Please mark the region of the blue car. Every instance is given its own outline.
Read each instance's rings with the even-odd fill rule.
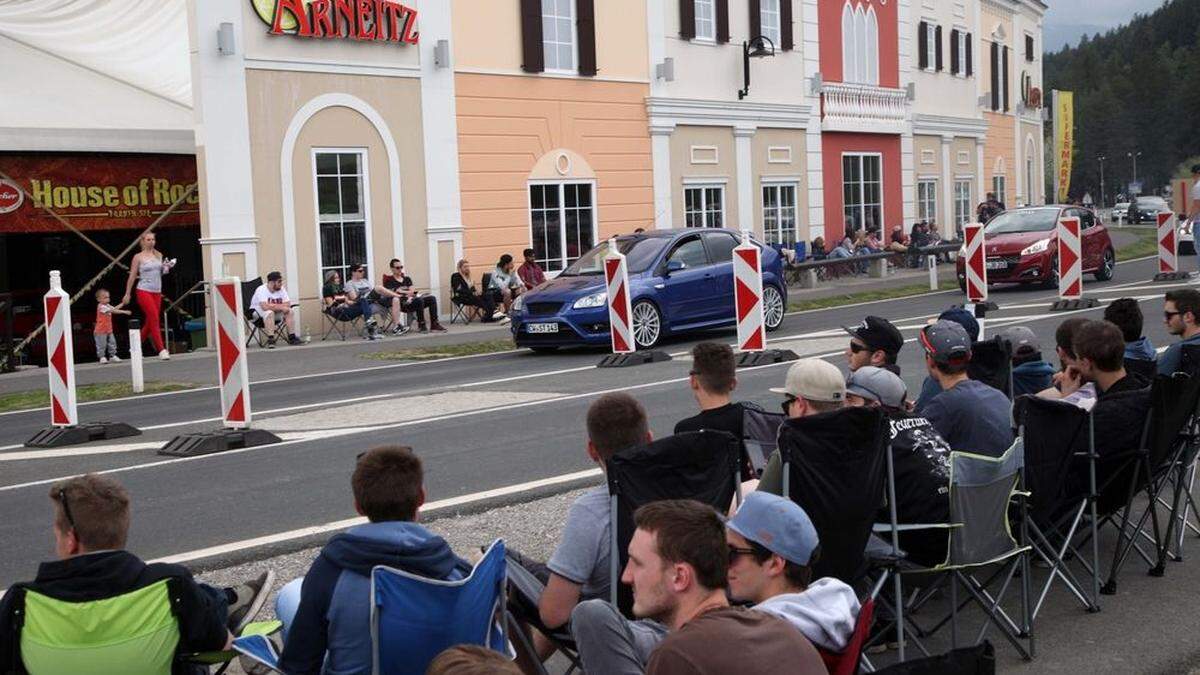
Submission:
[[[688,331],[735,325],[734,284],[732,273],[732,251],[740,242],[740,236],[731,230],[717,229],[656,230],[617,238],[617,247],[627,257],[634,337],[638,350],[654,347],[663,337]],[[601,264],[609,246],[605,242],[588,251],[557,276],[516,299],[509,314],[515,345],[548,352],[562,346],[607,345],[610,341],[606,285]],[[786,287],[783,280],[781,255],[771,247],[762,247],[764,321],[769,332],[781,326],[786,306]]]

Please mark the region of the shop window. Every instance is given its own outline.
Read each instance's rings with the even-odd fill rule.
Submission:
[[[992,181],[992,192],[996,195],[996,199],[1002,204],[1007,205],[1006,178],[1004,175],[994,175]]]
[[[760,0],[761,35],[769,39],[776,49],[782,49],[781,26],[781,13],[780,4],[782,0]]]
[[[695,36],[697,39],[715,41],[716,37],[716,10],[715,6],[716,0],[694,0],[695,26]]]
[[[973,218],[971,187],[972,181],[969,179],[960,179],[955,181],[954,188],[954,219],[956,230],[961,229],[965,223],[972,222]]]
[[[576,58],[576,43],[575,0],[541,0],[544,65],[547,71],[558,72],[575,72],[577,67]]]
[[[545,183],[530,185],[531,244],[538,262],[546,271],[560,271],[573,262],[595,245],[595,220],[593,186],[589,183]]]
[[[918,220],[925,222],[935,222],[937,217],[936,212],[937,194],[938,184],[936,180],[920,180],[917,185],[917,196]]]
[[[319,229],[320,234],[319,263],[322,284],[326,272],[336,270],[344,281],[349,277],[348,270],[351,265],[367,263],[367,221],[363,195],[366,155],[365,151],[316,152],[314,157]]]
[[[880,155],[846,154],[843,158],[843,178],[844,216],[847,229],[870,229],[882,228],[882,164]]]
[[[684,187],[685,211],[685,226],[690,227],[710,227],[719,228],[724,226],[724,186],[697,185]]]
[[[767,183],[762,186],[763,220],[764,241],[769,244],[780,244],[790,249],[795,243],[797,236],[797,186],[793,183]]]

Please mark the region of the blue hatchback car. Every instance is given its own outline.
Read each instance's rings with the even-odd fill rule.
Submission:
[[[740,234],[725,229],[687,229],[679,230],[659,230],[617,237],[617,248],[627,257],[634,338],[638,349],[652,348],[665,336],[693,330],[735,325],[732,251],[740,242]],[[602,265],[609,243],[603,241],[556,276],[518,298],[511,307],[511,328],[516,346],[547,352],[562,346],[607,345],[610,341],[606,286]],[[769,332],[781,326],[786,306],[786,287],[783,280],[781,255],[773,248],[762,246],[764,321]]]

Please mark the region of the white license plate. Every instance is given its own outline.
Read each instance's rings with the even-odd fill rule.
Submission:
[[[538,334],[555,333],[559,332],[559,325],[556,323],[528,323],[526,326],[526,332],[532,334]]]
[[[1000,270],[1007,269],[1008,265],[1005,261],[986,261],[986,268],[989,270]]]

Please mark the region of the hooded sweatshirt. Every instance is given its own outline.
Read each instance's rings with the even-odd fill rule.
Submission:
[[[279,669],[291,675],[326,673],[332,675],[370,673],[372,668],[370,574],[374,566],[385,565],[431,579],[451,581],[465,579],[471,572],[471,565],[455,555],[443,538],[430,532],[416,522],[388,521],[362,525],[333,537],[323,549],[304,579],[299,607],[288,634]]]
[[[752,609],[772,614],[789,622],[819,648],[833,652],[840,652],[844,650],[854,632],[860,607],[859,600],[851,587],[841,581],[831,577],[825,577],[814,581],[804,592],[777,595],[755,605]]]
[[[1013,398],[1027,394],[1036,394],[1052,386],[1052,378],[1055,371],[1051,365],[1041,359],[1023,363],[1014,367],[1012,371],[1013,389]]]
[[[1136,341],[1126,343],[1124,355],[1124,359],[1131,359],[1153,361],[1157,359],[1157,352],[1148,338],[1143,336]]]

